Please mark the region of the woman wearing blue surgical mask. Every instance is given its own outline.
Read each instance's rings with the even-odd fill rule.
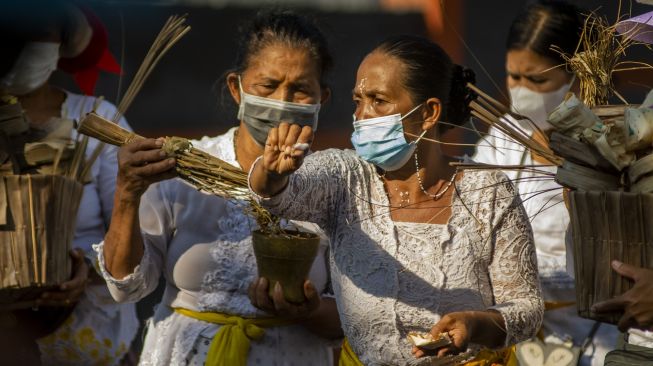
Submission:
[[[326,150],[307,156],[304,147],[313,140],[311,127],[284,123],[269,132],[263,157],[254,163],[249,180],[253,192],[261,196],[262,203],[280,216],[316,222],[330,235],[332,283],[344,332],[348,340],[343,346],[341,361],[348,365],[368,365],[443,364],[473,358],[481,347],[501,348],[531,337],[540,325],[542,310],[532,238],[527,218],[512,185],[501,172],[456,172],[435,142],[448,123],[461,124],[469,118],[468,104],[474,97],[466,85],[474,79],[472,72],[452,63],[449,57],[438,45],[419,37],[399,36],[387,40],[366,56],[359,67],[353,90],[355,105],[353,143],[355,150]],[[453,342],[433,352],[412,347],[406,337],[410,331],[430,332],[436,337],[447,332]],[[505,354],[498,352],[487,352],[478,356],[489,362],[499,362]]]
[[[307,302],[297,305],[284,302],[272,310],[249,300],[257,272],[251,233],[257,227],[254,218],[247,215],[247,204],[202,193],[179,179],[172,179],[174,162],[161,152],[161,140],[143,139],[120,148],[114,215],[105,241],[96,247],[104,277],[116,300],[123,302],[137,301],[156,289],[160,275],[164,276],[166,285],[162,301],[149,322],[140,363],[144,365],[333,365],[329,339],[342,337],[334,299],[330,295],[326,255],[328,240],[322,240],[318,254],[304,287]],[[264,135],[282,119],[315,128],[320,104],[328,100],[329,91],[324,82],[331,60],[324,37],[311,20],[290,12],[260,12],[243,31],[235,67],[226,77],[227,87],[239,108],[239,124],[224,134],[192,142],[195,146],[235,166],[248,170],[255,159],[263,153]],[[315,224],[295,222],[297,226],[310,231],[320,230]],[[267,282],[255,284],[267,288]]]
[[[571,272],[572,257],[565,245],[565,235],[569,222],[569,217],[563,201],[562,187],[550,179],[540,177],[535,173],[511,170],[505,172],[514,182],[520,193],[532,225],[537,253],[539,273],[545,301],[546,309],[542,331],[546,341],[559,344],[571,340],[577,349],[584,345],[579,365],[602,365],[605,353],[615,346],[617,334],[616,327],[581,318],[577,314],[574,304],[575,298],[574,281]],[[546,122],[547,115],[559,105],[573,84],[574,76],[563,67],[564,61],[558,51],[570,54],[575,53],[583,23],[583,16],[575,6],[559,1],[543,1],[528,6],[513,22],[508,35],[506,60],[507,86],[509,90],[512,111],[529,118],[539,129],[524,120],[517,122],[522,128],[531,133],[533,139],[546,143],[545,135],[553,128]],[[488,135],[478,143],[474,161],[496,165],[551,165],[548,161],[532,153],[497,130],[491,128]],[[555,173],[555,168],[543,166],[538,168]]]

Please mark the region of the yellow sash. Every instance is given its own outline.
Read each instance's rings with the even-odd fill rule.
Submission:
[[[222,313],[206,312],[198,312],[186,309],[178,308],[174,308],[176,312],[189,317],[210,323],[222,325],[213,338],[209,347],[206,360],[204,365],[211,366],[246,366],[250,344],[250,340],[259,340],[265,333],[264,328],[289,325],[297,322],[299,320],[276,318],[246,318]]]
[[[476,356],[473,360],[462,365],[466,366],[518,366],[518,361],[516,355],[516,349],[515,345],[510,347],[496,351],[488,349],[482,349]]]
[[[351,348],[347,338],[345,338],[342,345],[341,350],[339,361],[339,366],[364,366]]]
[[[516,350],[516,346],[511,347],[497,351],[486,349],[481,350],[473,360],[462,365],[466,366],[518,366],[515,350]],[[363,366],[363,365],[351,348],[348,342],[347,338],[345,338],[342,345],[339,363],[339,366]]]

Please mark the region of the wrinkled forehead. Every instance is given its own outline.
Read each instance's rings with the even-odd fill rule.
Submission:
[[[250,76],[258,78],[270,78],[276,80],[300,80],[309,82],[313,81],[319,83],[320,78],[318,62],[313,58],[309,50],[301,47],[291,47],[282,43],[276,43],[265,47],[251,57],[244,72]]]

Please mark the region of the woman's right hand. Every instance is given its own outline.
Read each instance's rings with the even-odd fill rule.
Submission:
[[[174,177],[176,173],[174,169],[176,159],[167,157],[166,153],[161,148],[164,142],[163,138],[155,139],[147,138],[137,140],[125,145],[119,149],[118,156],[118,162],[119,168],[116,185],[116,193],[120,192],[121,197],[127,199],[136,199],[140,197],[150,185],[156,182]]]
[[[287,176],[298,169],[302,164],[304,158],[308,152],[313,139],[313,129],[309,126],[303,126],[281,122],[279,126],[270,130],[264,151],[263,160],[263,167],[266,172],[283,177]]]

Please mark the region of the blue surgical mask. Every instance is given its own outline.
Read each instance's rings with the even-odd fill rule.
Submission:
[[[374,118],[354,121],[353,125],[354,129],[351,139],[352,144],[360,157],[386,171],[395,171],[402,167],[410,158],[416,149],[416,145],[426,132],[425,130],[416,140],[409,143],[405,139],[402,120],[407,117],[419,108],[421,103],[403,116],[396,114]]]

